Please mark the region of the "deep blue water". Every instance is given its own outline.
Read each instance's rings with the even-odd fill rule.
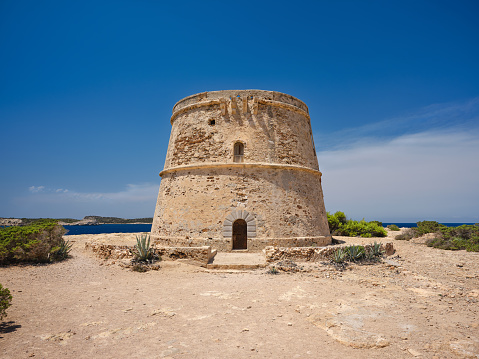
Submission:
[[[68,230],[67,235],[92,234],[115,233],[126,233],[147,232],[151,232],[151,224],[102,224],[104,225],[88,226],[71,226],[65,225],[64,227]],[[399,227],[407,227],[409,228],[414,227],[418,227],[416,223],[385,222],[383,221],[383,226],[385,227],[390,224],[395,224]],[[443,223],[444,225],[449,226],[458,226],[464,224],[469,224],[471,225],[475,223]]]
[[[391,224],[395,224],[399,227],[406,227],[408,228],[417,227],[417,223],[409,223],[391,222],[382,222],[384,227]],[[465,224],[470,225],[474,225],[474,223],[440,223],[450,227],[456,227]]]
[[[67,235],[92,234],[115,233],[126,233],[147,232],[151,232],[151,224],[101,224],[103,225],[88,226],[84,226],[80,225],[76,226],[66,225],[62,227],[68,230]]]

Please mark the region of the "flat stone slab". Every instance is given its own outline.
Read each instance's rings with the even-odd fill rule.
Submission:
[[[265,255],[261,252],[252,253],[242,252],[218,252],[214,258],[213,262],[207,265],[207,269],[240,269],[238,270],[251,269],[264,268],[266,265]]]

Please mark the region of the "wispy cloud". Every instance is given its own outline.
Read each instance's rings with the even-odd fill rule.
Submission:
[[[380,219],[384,221],[415,221],[425,219],[444,221],[456,221],[479,222],[479,188],[478,184],[479,172],[479,133],[477,129],[466,131],[461,126],[454,128],[425,131],[413,134],[402,135],[392,139],[365,143],[358,141],[355,145],[346,148],[319,152],[318,156],[323,174],[323,187],[327,210],[333,211],[342,210],[354,218]]]
[[[32,186],[27,189],[33,194],[29,197],[34,199],[49,202],[57,202],[65,200],[71,201],[90,202],[139,202],[147,200],[151,200],[152,196],[155,197],[158,191],[158,184],[145,183],[147,184],[128,184],[125,189],[117,192],[82,192],[60,188],[50,188],[43,186]]]
[[[14,206],[21,208],[28,208],[28,213],[24,214],[33,217],[69,217],[80,218],[86,215],[96,214],[100,215],[126,217],[136,217],[153,216],[156,199],[159,187],[158,183],[145,183],[141,184],[127,184],[124,189],[116,192],[82,192],[71,189],[50,187],[42,185],[33,185],[28,188],[28,193],[14,200]]]
[[[321,133],[315,134],[317,144],[321,149],[325,150],[347,148],[352,148],[358,145],[374,142],[387,142],[395,138],[403,135],[427,132],[433,130],[437,131],[460,130],[467,131],[473,128],[479,128],[479,96],[465,101],[461,101],[430,105],[411,113],[358,127],[350,128],[346,128],[333,133]]]
[[[41,192],[46,188],[43,186],[31,186],[27,189],[32,193],[36,193]]]

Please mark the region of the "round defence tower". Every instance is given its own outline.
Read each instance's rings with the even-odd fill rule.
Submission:
[[[160,174],[162,178],[151,233],[152,239],[165,246],[197,246],[208,245],[220,251],[241,250],[257,251],[269,245],[295,247],[330,244],[331,240],[323,198],[321,179],[307,106],[299,100],[289,95],[273,91],[251,90],[205,92],[187,97],[175,104],[171,121],[172,127],[164,169]]]

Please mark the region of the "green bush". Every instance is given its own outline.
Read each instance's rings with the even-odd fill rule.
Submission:
[[[6,315],[6,309],[11,305],[12,297],[8,288],[3,288],[3,287],[0,283],[0,320],[2,320]]]
[[[479,252],[479,227],[472,225],[462,225],[455,227],[445,227],[447,226],[440,227],[436,234],[435,238],[429,240],[425,243],[431,247],[450,250],[465,250],[473,252]]]
[[[346,216],[343,212],[338,211],[331,215],[328,211],[327,213],[328,223],[331,235],[332,233],[340,229],[347,221]]]
[[[398,231],[400,230],[398,226],[394,224],[391,224],[386,227],[392,231]]]
[[[426,244],[431,247],[448,250],[465,250],[473,252],[479,252],[479,226],[473,225],[463,225],[455,227],[448,227],[435,221],[421,221],[417,223],[417,228],[411,228],[394,238],[398,240],[409,240],[423,235],[429,233],[435,233],[434,237],[426,241]]]
[[[364,220],[359,221],[351,220],[347,220],[346,215],[342,212],[337,212],[332,215],[328,211],[327,215],[331,235],[349,236],[374,237],[383,237],[387,236],[387,233],[383,227],[381,222],[375,221],[368,222]]]
[[[400,234],[395,236],[395,239],[398,240],[410,240],[410,239],[418,237],[417,231],[416,228],[409,228],[404,231],[404,232]]]
[[[49,262],[57,259],[55,255],[62,246],[65,229],[54,220],[40,220],[26,226],[16,226],[0,228],[0,264],[14,263],[19,262]]]
[[[417,222],[417,228],[416,228],[418,237],[428,233],[434,233],[439,231],[442,229],[447,229],[448,227],[435,221],[421,221]]]

